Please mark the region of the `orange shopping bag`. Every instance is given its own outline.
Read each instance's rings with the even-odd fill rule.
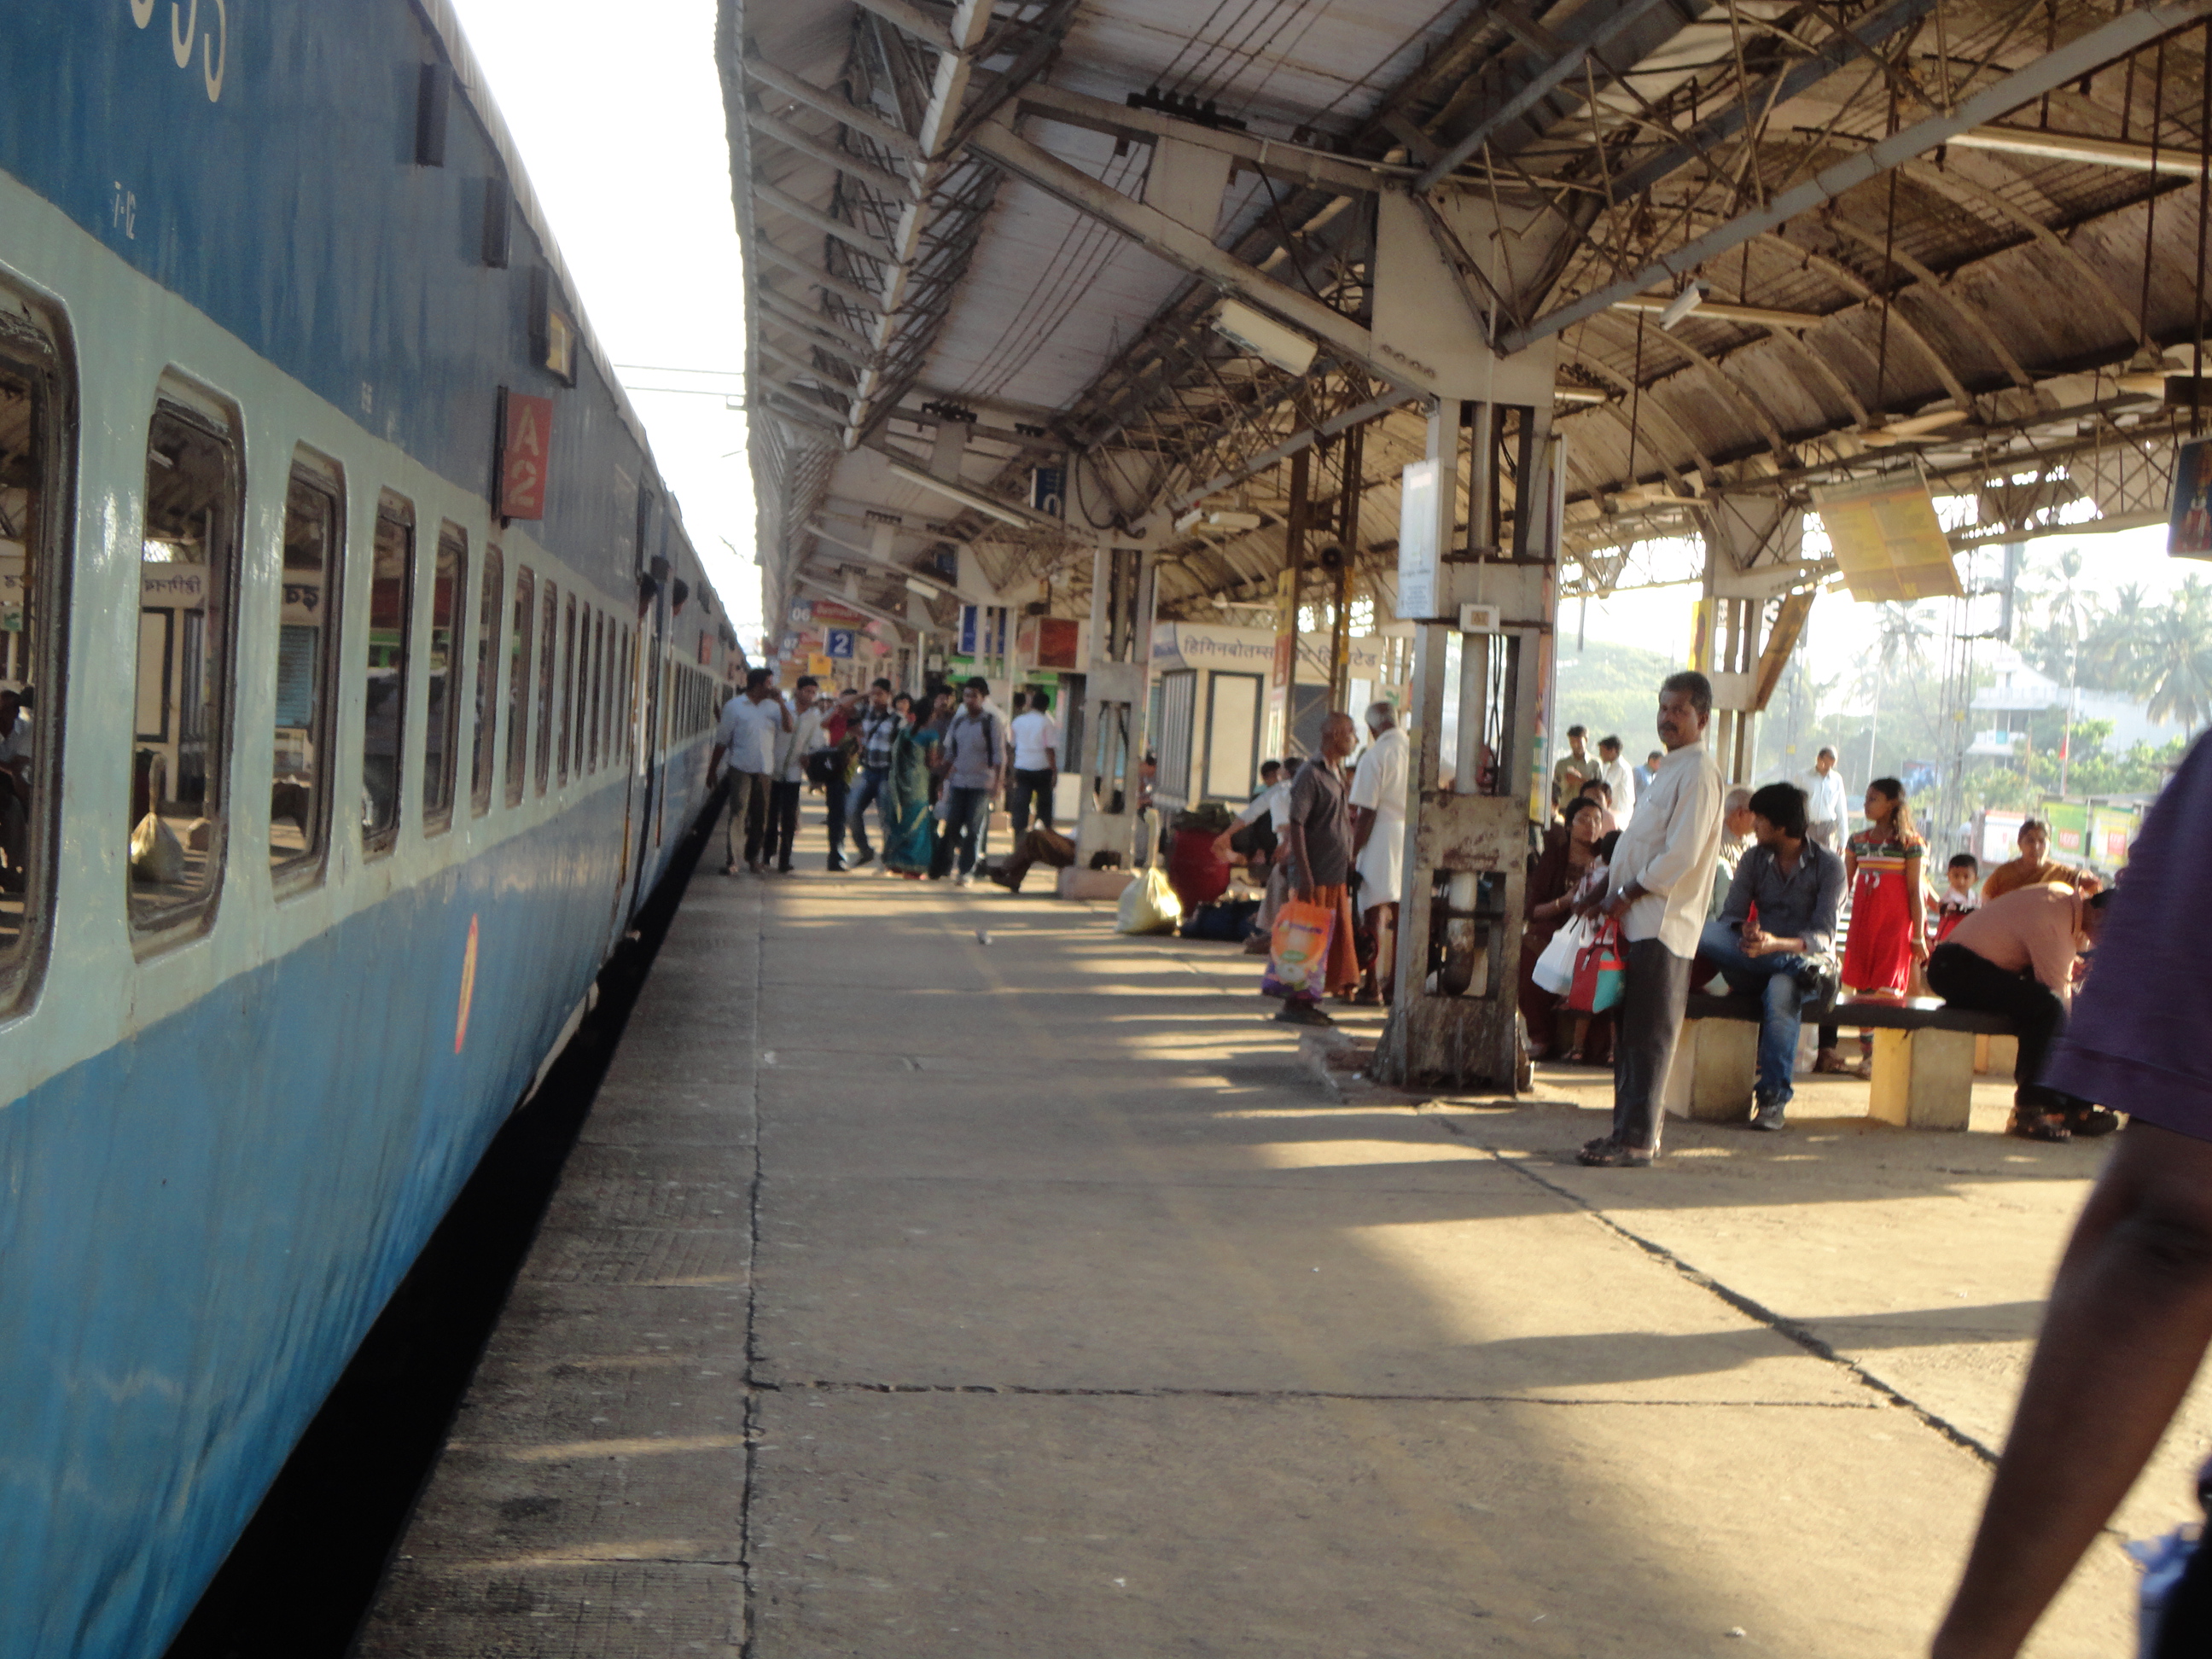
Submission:
[[[1292,899],[1280,906],[1272,928],[1270,954],[1261,987],[1263,995],[1302,996],[1317,1000],[1323,995],[1329,947],[1337,916],[1334,909]]]

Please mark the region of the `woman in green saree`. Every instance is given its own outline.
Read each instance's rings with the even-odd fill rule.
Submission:
[[[895,827],[884,856],[886,868],[913,879],[932,875],[939,828],[933,812],[932,785],[944,719],[932,708],[927,714],[918,709],[916,721],[901,732],[895,744],[890,780]]]

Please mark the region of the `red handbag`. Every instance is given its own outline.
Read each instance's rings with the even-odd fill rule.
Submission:
[[[1571,1012],[1593,1015],[1609,1011],[1620,1002],[1625,992],[1626,968],[1616,921],[1607,919],[1598,925],[1589,943],[1577,951],[1565,1006]]]

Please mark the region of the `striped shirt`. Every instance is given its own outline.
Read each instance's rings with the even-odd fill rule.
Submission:
[[[887,770],[892,766],[895,744],[902,723],[896,711],[888,708],[879,710],[869,708],[861,714],[859,723],[861,735],[863,765],[872,769]]]

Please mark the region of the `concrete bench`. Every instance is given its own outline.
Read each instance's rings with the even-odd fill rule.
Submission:
[[[1978,1042],[2010,1034],[2010,1024],[2002,1016],[1955,1009],[1936,999],[1840,999],[1830,1011],[1807,1009],[1804,1020],[1875,1030],[1870,1115],[1903,1127],[1961,1131],[1968,1127]],[[1697,1121],[1727,1121],[1745,1119],[1753,1109],[1760,1008],[1749,998],[1692,994],[1662,1100],[1668,1113]]]

